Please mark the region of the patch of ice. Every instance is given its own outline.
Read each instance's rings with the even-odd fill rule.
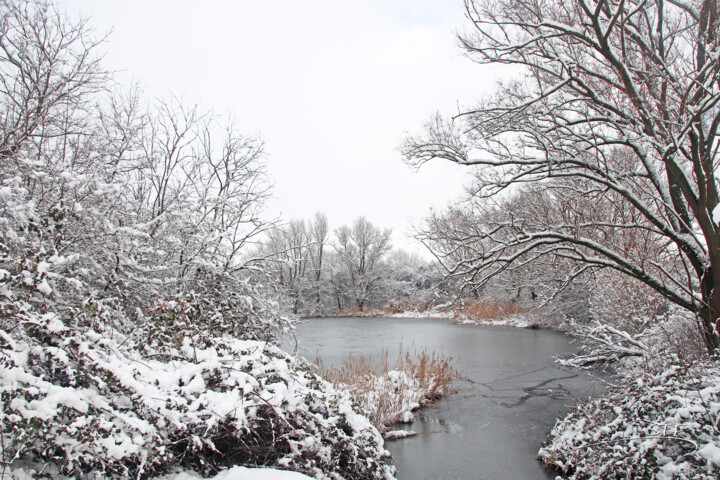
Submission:
[[[386,432],[383,436],[387,440],[398,439],[417,435],[417,432],[413,431],[403,430],[394,430]]]

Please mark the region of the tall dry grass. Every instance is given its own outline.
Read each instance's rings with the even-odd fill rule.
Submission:
[[[376,427],[383,433],[395,423],[412,421],[413,416],[412,411],[456,390],[451,381],[458,375],[451,358],[425,349],[418,351],[405,351],[402,347],[398,357],[391,367],[388,357],[388,351],[384,350],[380,358],[375,360],[364,356],[352,356],[345,359],[340,367],[326,367],[321,358],[315,359],[319,374],[325,379],[336,385],[349,390],[358,405]]]
[[[471,301],[461,305],[455,305],[450,308],[456,317],[465,318],[471,320],[498,320],[505,319],[514,315],[518,315],[528,311],[514,302]]]

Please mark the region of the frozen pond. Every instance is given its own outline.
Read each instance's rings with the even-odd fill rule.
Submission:
[[[421,433],[416,436],[386,442],[386,447],[393,455],[400,480],[537,479],[555,478],[553,474],[544,471],[536,459],[537,450],[554,423],[576,400],[595,393],[593,380],[586,373],[553,365],[554,356],[572,354],[576,349],[564,335],[552,331],[455,325],[446,319],[323,318],[303,321],[297,327],[298,354],[312,361],[318,353],[327,365],[336,365],[349,355],[379,356],[384,348],[390,351],[389,359],[393,363],[401,344],[407,349],[428,348],[454,358],[462,377],[458,382],[459,392],[421,410],[415,422],[401,427]],[[291,352],[294,345],[285,344]]]

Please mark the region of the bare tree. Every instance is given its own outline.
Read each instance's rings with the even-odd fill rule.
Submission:
[[[171,283],[177,291],[196,288],[198,281],[208,286],[222,277],[229,277],[244,266],[241,257],[244,249],[252,239],[273,225],[260,218],[270,186],[263,162],[263,144],[258,138],[239,135],[231,121],[221,121],[208,112],[203,112],[196,106],[188,106],[177,99],[155,103],[148,108],[139,101],[135,92],[125,97],[114,96],[102,118],[103,141],[100,148],[113,154],[107,161],[116,165],[114,179],[127,185],[122,192],[126,213],[124,223],[148,238],[142,249],[131,243],[122,248],[126,255],[133,258],[121,266],[128,274],[145,276],[152,271],[152,275]],[[206,278],[212,269],[214,280]]]
[[[305,302],[305,291],[308,280],[306,277],[308,264],[311,256],[311,241],[306,222],[302,220],[292,220],[286,225],[279,226],[268,232],[268,236],[261,248],[262,256],[266,258],[268,268],[274,275],[285,300],[289,301],[292,313],[298,314]]]
[[[317,212],[310,226],[310,235],[312,243],[310,249],[310,261],[312,272],[313,288],[315,292],[315,308],[317,312],[322,312],[322,281],[323,271],[325,260],[325,248],[329,241],[328,236],[329,234],[327,216],[323,213]]]
[[[19,151],[33,145],[36,152],[47,139],[62,139],[71,134],[82,135],[86,117],[82,114],[91,104],[89,94],[99,91],[108,77],[99,65],[99,57],[94,54],[99,41],[91,40],[85,21],[69,22],[52,4],[41,1],[14,2],[3,0],[0,4],[0,118],[0,159],[6,161]]]
[[[382,230],[375,226],[363,217],[359,217],[354,223],[352,228],[344,225],[336,231],[336,242],[335,249],[342,263],[347,270],[350,279],[352,292],[356,305],[362,310],[382,277],[380,273],[380,268],[383,258],[391,249],[390,236],[392,231],[388,229]]]
[[[117,315],[125,320],[142,320],[142,312],[158,297],[202,296],[203,308],[225,325],[257,325],[258,337],[265,336],[274,322],[260,310],[273,305],[254,300],[263,297],[263,289],[245,282],[241,252],[250,240],[270,225],[259,218],[270,185],[262,161],[262,141],[237,134],[231,123],[219,122],[212,114],[176,100],[145,105],[136,90],[122,97],[105,88],[110,77],[102,70],[94,53],[98,44],[82,20],[73,21],[58,11],[54,2],[42,0],[0,0],[0,180],[4,187],[0,209],[5,227],[0,237],[0,265],[13,271],[26,257],[43,266],[36,276],[47,308],[71,308],[90,298],[120,305],[128,314]]]
[[[497,93],[450,120],[432,119],[423,135],[408,139],[403,149],[406,160],[419,165],[436,157],[476,167],[476,199],[506,198],[529,183],[543,189],[564,209],[550,222],[527,223],[509,216],[476,228],[473,233],[486,247],[449,268],[480,281],[511,265],[551,255],[570,259],[588,268],[610,268],[638,279],[671,301],[696,314],[707,350],[714,351],[720,344],[716,326],[720,313],[720,226],[712,222],[718,202],[720,99],[720,44],[717,0],[702,0],[696,3],[659,0],[580,0],[539,2],[466,0],[466,10],[474,29],[460,40],[470,56],[479,63],[509,65],[523,69],[523,78],[503,84]],[[593,218],[594,205],[599,205],[602,214]],[[615,232],[606,238],[602,232]]]

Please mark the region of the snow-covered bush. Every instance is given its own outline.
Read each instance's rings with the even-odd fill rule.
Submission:
[[[12,333],[0,332],[0,381],[2,441],[2,462],[5,467],[28,466],[70,476],[93,472],[109,477],[144,478],[180,466],[208,474],[236,465],[266,465],[303,472],[319,478],[350,479],[391,479],[394,471],[379,433],[366,418],[353,412],[348,394],[334,388],[271,344],[226,336],[200,339],[196,330],[158,327],[152,337],[123,335],[99,322],[90,306],[84,311],[23,316]],[[140,349],[138,343],[163,338],[163,345],[146,345]]]
[[[605,269],[594,273],[588,301],[588,313],[591,318],[631,333],[637,333],[645,329],[651,324],[655,323],[655,318],[665,313],[672,308],[666,299],[648,286],[633,278],[610,269]]]
[[[606,479],[717,479],[720,475],[720,368],[714,360],[684,365],[676,358],[675,365],[662,369],[637,369],[634,376],[627,376],[616,386],[610,388],[607,394],[579,406],[565,418],[556,424],[546,444],[538,454],[542,462],[570,475],[571,479],[601,478]]]
[[[601,365],[613,368],[617,384],[602,396],[581,404],[566,417],[558,421],[539,455],[540,461],[567,474],[573,479],[607,478],[650,479],[707,479],[720,477],[720,425],[717,420],[720,409],[720,367],[715,359],[708,359],[695,319],[686,312],[672,306],[658,314],[650,315],[656,309],[649,298],[646,306],[638,299],[625,307],[611,306],[607,308],[618,316],[609,322],[604,314],[592,324],[569,323],[568,327],[581,345],[579,355],[557,361],[568,366],[587,368]]]
[[[567,322],[564,327],[570,333],[575,336],[576,342],[580,344],[580,353],[570,358],[562,358],[557,361],[563,365],[583,368],[611,364],[615,371],[625,375],[633,375],[636,368],[646,369],[649,365],[653,368],[663,368],[670,358],[680,359],[686,363],[704,358],[706,354],[696,320],[687,312],[671,305],[667,312],[648,318],[639,318],[613,324],[598,320],[588,324],[583,324],[572,321]]]

